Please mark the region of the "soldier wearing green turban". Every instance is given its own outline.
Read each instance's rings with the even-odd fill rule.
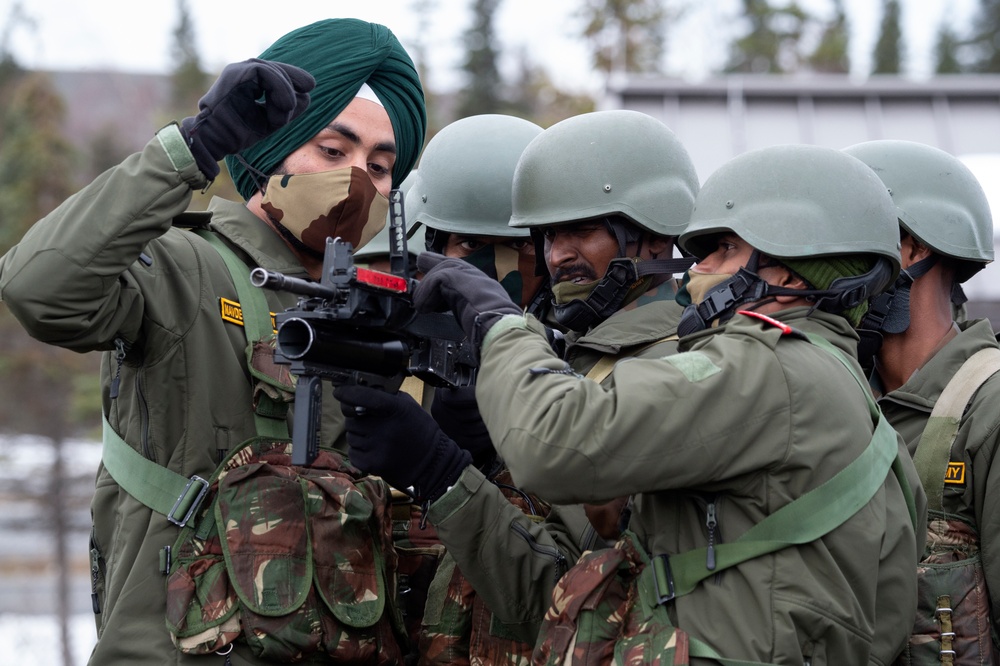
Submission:
[[[255,58],[227,66],[203,98],[195,115],[162,128],[142,151],[125,159],[39,221],[0,261],[0,289],[9,308],[34,338],[80,352],[104,351],[102,377],[105,452],[96,483],[90,553],[93,605],[99,637],[90,664],[267,664],[289,659],[389,663],[400,654],[393,642],[392,604],[382,599],[390,585],[368,590],[341,584],[335,592],[357,590],[372,617],[346,616],[360,608],[310,587],[305,599],[266,585],[268,580],[296,582],[274,569],[295,563],[261,559],[259,598],[239,597],[268,617],[284,602],[294,606],[290,622],[302,619],[301,632],[280,657],[266,647],[268,627],[248,626],[227,589],[225,569],[244,556],[238,549],[198,575],[214,576],[230,605],[195,595],[179,605],[181,619],[205,629],[200,633],[177,632],[177,600],[167,596],[167,573],[178,569],[171,552],[181,526],[204,525],[200,489],[230,452],[256,435],[287,436],[293,394],[290,377],[273,363],[271,314],[295,304],[294,294],[252,289],[244,278],[255,266],[301,278],[317,278],[326,236],[339,236],[361,247],[385,225],[388,192],[407,177],[422,147],[426,122],[423,92],[413,62],[388,28],[354,19],[328,19],[291,31]],[[214,198],[205,212],[187,212],[193,192],[209,188],[224,158],[244,203]],[[335,403],[322,409],[322,447],[343,450],[343,416]],[[331,634],[326,619],[309,620],[325,604],[341,622],[372,626],[364,641]],[[309,496],[311,510],[322,510],[323,499]],[[200,616],[190,610],[203,601]]]

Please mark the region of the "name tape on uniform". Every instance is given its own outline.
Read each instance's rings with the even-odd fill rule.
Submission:
[[[242,310],[240,303],[220,296],[220,302],[221,318],[225,321],[236,324],[240,326],[244,326]],[[269,312],[270,316],[272,328],[276,334],[275,312]]]
[[[959,485],[965,485],[965,477],[966,467],[964,462],[949,462],[947,468],[944,482],[946,484]]]

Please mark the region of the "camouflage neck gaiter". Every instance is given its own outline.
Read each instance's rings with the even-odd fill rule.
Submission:
[[[357,166],[335,170],[304,174],[278,174],[270,176],[261,201],[261,207],[268,215],[311,250],[321,253],[325,250],[327,237],[338,238],[351,243],[356,250],[368,243],[385,225],[389,204],[387,198],[377,191],[368,174]]]

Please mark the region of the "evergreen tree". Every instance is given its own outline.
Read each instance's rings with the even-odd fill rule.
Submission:
[[[972,55],[972,70],[985,73],[1000,73],[1000,0],[980,0],[977,14],[973,24],[974,28],[969,41],[970,50]]]
[[[196,44],[195,32],[188,5],[187,0],[177,0],[178,21],[172,32],[171,58],[174,66],[171,75],[172,93],[171,98],[172,112],[190,115],[197,109],[197,102],[207,89],[208,78],[202,67]]]
[[[195,28],[188,6],[188,0],[177,0],[178,21],[172,32],[171,56],[173,64],[171,75],[171,95],[170,108],[164,110],[166,117],[161,124],[197,114],[197,102],[209,88],[213,79],[203,70],[196,44]],[[194,191],[189,208],[193,210],[204,210],[213,196],[240,200],[227,169],[223,168],[211,187],[211,191]],[[95,165],[100,165],[102,160],[119,151],[112,135],[97,138],[93,146],[95,150],[93,161]],[[125,155],[120,155],[113,163],[117,163]]]
[[[725,71],[733,73],[783,73],[795,71],[803,59],[801,41],[812,18],[796,1],[781,7],[772,6],[769,0],[743,0],[743,16],[750,25],[747,33],[734,41],[730,48],[730,57]]]
[[[11,93],[10,101],[0,119],[0,134],[4,139],[0,146],[0,210],[4,211],[4,223],[0,228],[0,253],[6,252],[23,234],[30,225],[53,209],[73,192],[72,175],[77,164],[77,154],[71,144],[62,134],[65,107],[46,74],[32,73],[21,78]]]
[[[0,33],[0,108],[7,108],[9,96],[17,81],[25,72],[15,58],[11,49],[11,41],[14,31],[21,26],[32,30],[36,27],[32,18],[26,14],[20,2],[15,2],[11,8],[9,15]],[[3,136],[3,130],[0,126],[0,140]]]
[[[73,409],[84,394],[90,398],[85,422],[99,423],[100,395],[96,390],[99,356],[82,355],[32,340],[0,303],[0,334],[5,342],[0,354],[0,423],[5,431],[40,435],[51,442],[54,460],[45,491],[28,496],[42,506],[41,514],[53,535],[55,568],[57,572],[55,605],[59,622],[63,666],[73,666],[70,642],[69,560],[68,533],[71,528],[67,512],[68,503],[82,499],[69,496],[70,472],[63,467],[63,444],[66,438],[79,431],[81,414]],[[75,167],[75,151],[61,133],[66,108],[45,74],[31,73],[18,78],[0,115],[0,208],[4,211],[4,222],[0,229],[0,252],[6,252],[36,220],[45,215],[73,192],[71,177]],[[90,389],[81,395],[75,379],[88,376]]]
[[[883,12],[879,36],[873,54],[873,74],[899,74],[904,53],[904,46],[901,28],[900,13],[901,13],[899,0],[883,0],[882,4]]]
[[[662,71],[662,59],[665,49],[666,23],[670,14],[667,9],[665,0],[586,0],[579,14],[584,20],[583,35],[591,46],[593,62],[596,69],[607,74],[614,72],[650,72],[657,73]]]
[[[426,37],[431,28],[432,18],[437,8],[438,0],[411,0],[411,9],[417,18],[417,25],[416,36],[411,45],[405,45],[413,58],[417,69],[418,75],[423,85],[427,116],[427,134],[425,138],[429,137],[436,133],[443,125],[440,115],[438,95],[431,90],[429,72],[429,61]]]
[[[568,117],[595,110],[595,102],[590,96],[568,93],[558,88],[545,69],[535,64],[523,48],[518,55],[518,75],[513,86],[508,112],[531,121],[543,127],[547,127]]]
[[[809,63],[812,69],[818,72],[847,74],[850,69],[849,46],[849,25],[842,0],[833,0],[834,17],[824,25],[818,46],[809,57]]]
[[[468,84],[460,95],[458,110],[459,117],[488,113],[499,113],[503,106],[503,85],[498,66],[499,55],[494,30],[494,18],[501,0],[473,0],[473,25],[464,33],[463,40],[466,50],[466,56],[462,68],[465,73]]]
[[[956,74],[962,72],[962,67],[958,57],[960,42],[959,38],[946,20],[943,20],[938,29],[934,52],[935,56],[935,74]]]

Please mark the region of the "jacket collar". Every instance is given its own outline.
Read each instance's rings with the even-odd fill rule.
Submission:
[[[248,254],[258,266],[270,270],[280,272],[292,277],[307,278],[307,274],[297,257],[276,232],[246,208],[245,204],[233,202],[219,197],[213,197],[208,206],[208,210],[212,215],[210,227]]]
[[[983,319],[958,323],[960,332],[946,344],[906,381],[902,386],[886,395],[884,399],[928,410],[932,409],[948,382],[966,360],[977,352],[985,348],[998,345],[989,320]]]

